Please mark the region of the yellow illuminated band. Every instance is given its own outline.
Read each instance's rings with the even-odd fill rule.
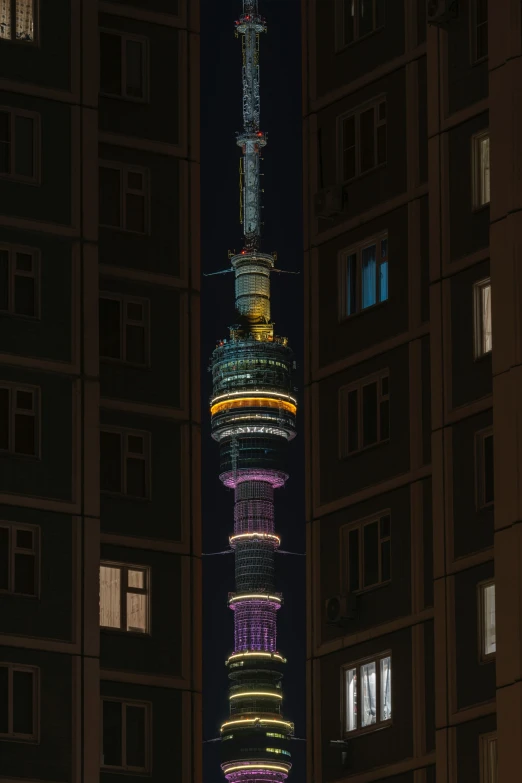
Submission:
[[[244,718],[228,721],[223,723],[220,730],[222,731],[231,726],[236,725],[238,726],[242,724],[245,725],[256,723],[263,724],[276,724],[287,727],[292,732],[294,727],[292,722],[277,719],[256,717],[254,718]]]
[[[252,407],[277,408],[286,410],[295,415],[297,409],[295,404],[287,401],[276,398],[262,397],[239,397],[234,399],[229,399],[213,404],[210,410],[212,416],[223,410],[228,410],[237,408]]]
[[[282,694],[276,691],[243,691],[239,692],[230,694],[229,699],[257,697],[262,697],[282,699],[283,698]]]
[[[287,772],[291,769],[291,765],[284,765],[259,762],[255,763],[249,763],[223,767],[225,774],[235,771],[244,770],[265,770]]]
[[[279,399],[279,398],[288,400],[296,404],[297,402],[295,398],[282,392],[274,392],[273,395],[269,392],[265,390],[253,389],[255,390],[246,390],[245,389],[238,391],[230,391],[212,398],[212,405],[220,400],[227,399],[233,396],[245,395],[247,393],[251,393],[255,395],[271,396],[274,398]]]
[[[267,601],[281,603],[281,598],[277,596],[264,594],[242,594],[244,595],[235,596],[229,599],[229,604],[234,603],[245,600],[265,600]]]
[[[229,541],[232,545],[232,543],[240,540],[255,539],[257,538],[260,539],[272,541],[280,545],[280,539],[277,535],[258,532],[251,532],[247,533],[237,534],[229,537]]]
[[[286,660],[283,656],[278,653],[273,653],[261,651],[249,651],[245,652],[242,652],[231,654],[227,660],[226,663],[233,661],[239,658],[248,657],[256,657],[269,658],[278,660],[282,662],[286,662]]]

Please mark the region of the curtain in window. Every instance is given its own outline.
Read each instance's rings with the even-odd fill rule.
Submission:
[[[484,590],[484,629],[485,633],[484,648],[485,655],[493,654],[496,650],[496,633],[495,610],[495,585],[488,585]]]
[[[376,277],[377,273],[376,252],[376,246],[373,245],[362,250],[362,309],[376,304]]]
[[[391,657],[385,657],[380,662],[381,694],[381,721],[390,720],[392,715],[391,710]]]
[[[362,703],[361,722],[362,727],[376,723],[376,666],[375,661],[361,666]]]
[[[388,239],[381,239],[381,260],[379,270],[379,301],[382,302],[388,300]]]
[[[16,1],[16,38],[19,40],[33,41],[34,37],[33,0],[12,0],[12,2]]]
[[[352,731],[357,729],[357,679],[356,668],[345,671],[346,679],[346,731]]]
[[[480,140],[480,163],[481,185],[482,192],[481,195],[481,204],[486,204],[490,202],[490,152],[489,135]]]
[[[120,610],[121,581],[121,573],[120,569],[107,566],[100,566],[100,625],[107,627],[120,628],[121,623]]]
[[[486,353],[492,350],[492,321],[491,298],[491,285],[484,285],[481,290],[481,309],[482,329],[483,353]]]

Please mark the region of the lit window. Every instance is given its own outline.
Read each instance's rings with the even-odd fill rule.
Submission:
[[[474,300],[474,341],[475,357],[478,358],[492,351],[492,318],[491,295],[491,282],[489,278],[474,284],[473,292]]]
[[[100,434],[100,461],[101,475],[100,482],[102,491],[116,493],[143,499],[148,498],[149,486],[149,434],[130,431],[120,431],[112,430],[103,430]]]
[[[348,181],[385,163],[387,155],[386,106],[386,101],[381,99],[373,104],[357,110],[352,113],[338,118],[338,130],[340,142],[340,160],[339,175],[342,182]]]
[[[490,144],[489,129],[472,136],[473,187],[473,206],[476,210],[490,203]]]
[[[38,670],[33,667],[22,666],[17,664],[10,664],[0,663],[0,738],[8,739],[33,741],[37,739],[37,678]]]
[[[344,731],[347,733],[371,727],[378,728],[390,721],[392,717],[391,666],[391,656],[385,655],[373,660],[344,668]]]
[[[496,654],[496,635],[495,612],[495,585],[493,581],[479,585],[480,624],[481,660],[487,660]]]
[[[38,128],[38,115],[24,111],[1,108],[0,113],[0,176],[9,179],[35,183],[38,179],[37,150]]]
[[[340,49],[373,32],[384,26],[385,18],[385,0],[336,0],[336,26],[337,48]]]
[[[38,292],[39,258],[37,251],[30,249],[11,246],[0,246],[0,310],[11,314],[32,317],[38,317]]]
[[[475,438],[475,462],[476,504],[477,510],[491,505],[494,501],[494,464],[493,433],[491,428],[476,433]]]
[[[38,529],[33,527],[0,524],[0,592],[3,591],[18,595],[31,596],[37,596],[37,561]]]
[[[100,626],[141,633],[148,633],[149,627],[149,576],[147,568],[130,566],[119,564],[101,563],[100,568]]]
[[[339,436],[340,454],[341,458],[389,439],[389,377],[387,372],[373,378],[365,378],[355,384],[340,389],[339,398],[340,431]]]
[[[36,0],[0,0],[0,39],[8,40],[16,42],[26,42],[33,43],[35,40],[35,30]]]
[[[391,519],[389,513],[379,517],[341,528],[341,549],[343,560],[343,588],[350,593],[386,583],[391,580]]]
[[[498,778],[497,767],[497,737],[495,733],[491,733],[480,736],[481,770],[481,783],[497,783]]]
[[[147,65],[147,43],[145,39],[134,37],[105,30],[100,33],[100,89],[102,94],[142,101],[146,99],[147,77],[146,73]]]
[[[340,283],[340,318],[343,319],[388,299],[388,235],[383,236],[356,246],[340,254],[339,261]]]
[[[0,391],[0,451],[7,451],[13,454],[28,456],[37,456],[36,418],[37,402],[37,389],[14,386],[1,386]]]
[[[107,293],[103,293],[100,298],[99,322],[100,357],[123,361],[131,364],[144,365],[148,364],[148,341],[149,313],[147,300],[115,295]]]
[[[472,0],[470,20],[471,20],[472,60],[476,62],[488,57],[488,0]]]
[[[145,772],[149,770],[150,718],[150,705],[145,703],[121,701],[103,698],[102,703],[102,752],[101,765],[105,767],[136,772]]]
[[[99,217],[100,225],[119,229],[144,235],[148,230],[148,215],[147,210],[148,198],[147,173],[145,169],[114,164],[102,164],[99,170]]]

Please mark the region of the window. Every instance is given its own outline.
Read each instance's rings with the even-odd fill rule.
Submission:
[[[354,453],[389,439],[389,374],[385,372],[375,376],[363,379],[350,386],[341,388],[339,394],[339,413],[340,425],[339,444],[340,458],[346,457]]]
[[[338,50],[343,48],[383,27],[385,20],[385,0],[336,0],[336,33]]]
[[[387,513],[376,517],[362,521],[356,525],[348,525],[341,528],[342,575],[343,589],[347,592],[355,592],[377,586],[390,581],[391,577],[391,515]]]
[[[0,663],[0,737],[21,740],[37,740],[37,669],[21,665]]]
[[[102,766],[124,770],[144,772],[149,770],[150,705],[138,702],[128,702],[103,698],[102,703]]]
[[[491,295],[491,282],[489,278],[474,284],[473,290],[474,304],[474,349],[475,359],[492,352],[492,318]]]
[[[340,170],[339,175],[342,182],[346,182],[379,166],[386,163],[387,150],[386,113],[386,100],[382,99],[372,105],[368,105],[338,119],[338,130],[340,142]]]
[[[26,248],[0,245],[0,310],[11,314],[32,317],[38,317],[38,298],[39,258],[38,251]]]
[[[472,0],[471,7],[471,41],[472,61],[477,62],[488,56],[488,0]]]
[[[120,564],[100,563],[100,626],[138,633],[149,633],[149,574],[147,568]]]
[[[100,348],[100,357],[113,359],[139,365],[147,365],[149,357],[149,309],[147,300],[122,296],[119,297],[108,293],[102,293],[100,299],[100,321],[99,326]]]
[[[348,733],[360,730],[380,728],[392,721],[391,656],[386,654],[369,661],[365,661],[343,668],[342,673],[343,678],[344,722],[344,732]]]
[[[497,737],[495,733],[480,735],[480,753],[481,783],[497,783]]]
[[[489,129],[473,136],[472,143],[473,206],[475,210],[490,204],[490,144]]]
[[[100,435],[101,490],[144,499],[148,497],[149,491],[149,434],[129,431],[103,430]]]
[[[7,386],[0,386],[0,451],[7,451],[14,454],[28,456],[37,456],[37,434],[36,429],[37,397],[37,390],[29,387]]]
[[[476,506],[478,510],[494,503],[494,463],[493,440],[493,433],[491,427],[489,429],[476,433],[475,440],[476,485]]]
[[[17,42],[25,42],[34,43],[36,32],[35,27],[36,9],[36,0],[0,0],[0,41],[1,39]]]
[[[0,176],[11,179],[35,183],[38,179],[38,157],[37,152],[38,126],[38,115],[24,111],[1,108],[0,113]]]
[[[480,639],[480,657],[483,662],[490,659],[496,654],[496,634],[495,611],[495,585],[493,581],[489,581],[479,585],[479,611],[480,615],[479,619]]]
[[[100,34],[100,91],[104,95],[142,101],[147,99],[147,43],[145,39],[104,30]]]
[[[37,596],[37,562],[38,540],[38,529],[34,527],[14,525],[7,525],[0,522],[0,592],[7,592],[19,595],[30,596]]]
[[[100,225],[110,227],[141,234],[147,233],[148,227],[148,201],[147,172],[142,168],[104,164],[99,168],[99,215]]]
[[[339,257],[340,290],[340,318],[343,319],[388,299],[388,238],[385,234],[379,237],[367,241],[342,252]]]

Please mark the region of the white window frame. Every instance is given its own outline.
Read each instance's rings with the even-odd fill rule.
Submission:
[[[16,36],[16,15],[18,0],[6,0],[10,5],[10,37],[4,37],[0,36],[0,43],[3,41],[29,46],[38,46],[38,24],[39,0],[31,0],[32,4],[33,26],[33,38],[30,40],[18,38]]]
[[[489,129],[485,129],[471,136],[472,172],[472,192],[473,210],[476,211],[486,208],[490,204],[491,188],[490,171],[491,173],[490,154],[490,133]],[[488,141],[488,166],[483,168],[481,162],[481,150],[482,144],[487,137]]]
[[[391,428],[390,411],[389,376],[389,370],[387,369],[365,377],[351,384],[341,387],[338,394],[339,448],[339,459],[345,459],[389,441]],[[363,387],[377,383],[377,439],[375,443],[364,445],[363,436]],[[357,390],[357,415],[358,437],[358,448],[349,452],[349,409],[348,402],[349,394]],[[381,440],[381,406],[383,402],[388,402],[388,437]],[[388,379],[388,391],[385,395],[382,390],[383,379]]]
[[[125,771],[146,773],[150,772],[151,764],[151,739],[152,717],[152,704],[149,702],[131,700],[102,696],[100,706],[100,717],[101,739],[100,743],[101,767],[108,770],[121,770]],[[103,756],[103,702],[118,702],[122,707],[122,765],[120,766],[105,764]],[[145,767],[135,767],[126,763],[126,707],[139,707],[145,709],[145,735],[144,739],[145,749]]]
[[[146,431],[126,429],[108,426],[102,426],[100,431],[120,435],[120,449],[121,491],[117,491],[101,489],[102,494],[107,494],[121,496],[130,497],[137,501],[148,501],[151,496],[151,433]],[[146,492],[144,497],[132,495],[127,493],[127,485],[128,481],[127,472],[127,457],[134,459],[139,459],[145,461],[145,476]],[[143,441],[143,450],[142,454],[128,451],[128,437],[141,437]]]
[[[40,424],[41,420],[40,413],[40,388],[32,386],[17,384],[0,381],[0,389],[7,389],[9,393],[9,418],[8,449],[0,449],[0,453],[8,453],[16,456],[20,458],[31,459],[40,459]],[[26,454],[15,451],[15,427],[16,415],[26,415],[34,417],[34,439],[35,441],[33,454]],[[33,394],[33,407],[31,411],[22,408],[18,409],[16,406],[16,393],[20,391]]]
[[[486,483],[485,468],[485,453],[484,442],[486,438],[493,437],[493,428],[489,427],[475,433],[475,490],[476,510],[492,507],[494,504],[494,497],[491,501],[486,501],[485,492]]]
[[[100,300],[103,299],[120,302],[120,358],[109,357],[105,356],[100,353],[100,360],[107,362],[112,362],[139,367],[150,367],[150,299],[124,295],[106,291],[101,291],[99,295]],[[143,363],[133,362],[127,359],[127,326],[141,326],[144,330],[144,347],[145,359]],[[143,318],[141,322],[129,318],[127,312],[128,304],[138,304],[142,306],[143,310]]]
[[[390,650],[341,666],[341,688],[342,692],[341,705],[341,722],[343,737],[349,738],[388,727],[393,725],[393,657]],[[377,713],[376,722],[361,726],[361,709],[357,709],[362,703],[361,682],[362,684],[361,669],[369,664],[375,664],[375,674],[376,680],[375,693]],[[383,703],[384,697],[381,679],[381,662],[387,659],[390,661],[391,683],[390,691],[391,717],[383,719]],[[349,673],[355,670],[356,674],[356,727],[349,729],[347,683]]]
[[[0,594],[10,594],[27,598],[38,598],[40,594],[40,529],[38,526],[6,522],[0,520],[0,529],[8,529],[8,564],[9,562],[8,585],[7,590],[0,589]],[[15,590],[15,554],[21,554],[26,555],[31,553],[34,555],[34,579],[35,589],[34,593],[22,593]],[[16,546],[16,535],[17,531],[28,531],[32,533],[33,537],[33,546],[31,550]]]
[[[492,298],[491,279],[488,277],[474,283],[473,288],[474,340],[474,358],[478,359],[491,353],[492,351]],[[489,304],[491,327],[490,325],[491,333],[488,341],[487,329],[484,320],[484,314],[483,303],[484,291],[489,288]]]
[[[385,27],[386,19],[386,6],[383,2],[383,12],[384,20],[381,25],[377,25],[377,4],[380,0],[373,0],[373,13],[374,25],[371,31],[360,35],[358,30],[359,20],[358,7],[361,0],[353,0],[354,10],[354,31],[353,40],[346,42],[344,39],[344,18],[346,11],[346,4],[351,0],[335,0],[335,26],[336,52],[340,52],[375,34],[377,32]]]
[[[40,722],[39,707],[39,667],[29,666],[16,663],[0,662],[0,667],[8,669],[8,729],[7,733],[0,733],[0,739],[6,739],[29,742],[39,742],[39,726]],[[31,734],[20,733],[13,730],[13,675],[16,671],[32,674],[33,708],[33,729]]]
[[[339,321],[342,322],[369,311],[389,301],[389,245],[388,232],[384,231],[340,251],[338,255],[339,295]],[[364,250],[376,246],[376,264],[377,268],[376,279],[376,302],[372,305],[362,307],[362,254]],[[348,313],[347,289],[348,275],[348,261],[351,256],[356,256],[356,294],[355,309],[353,313]],[[380,299],[380,282],[379,275],[381,266],[386,262],[388,273],[387,289],[387,299]],[[382,241],[387,242],[387,252],[385,257],[382,253]]]
[[[498,766],[497,743],[497,733],[495,732],[479,735],[480,749],[480,783],[497,783],[498,779]]]
[[[119,186],[120,194],[120,222],[119,226],[115,226],[99,222],[101,227],[122,231],[140,236],[147,236],[150,232],[150,169],[143,167],[104,160],[99,160],[99,168],[111,169],[119,172],[120,176],[120,182]],[[143,197],[144,201],[144,232],[138,231],[132,228],[128,228],[126,224],[126,195],[138,195]],[[128,187],[127,183],[129,174],[139,174],[142,176],[143,190]]]
[[[149,39],[143,36],[136,35],[109,28],[104,27],[99,30],[100,37],[103,34],[111,35],[120,38],[121,42],[121,77],[120,94],[116,94],[104,92],[101,88],[101,72],[100,75],[100,95],[113,99],[130,101],[138,103],[149,103]],[[138,43],[142,46],[142,74],[143,94],[142,98],[126,94],[127,78],[127,54],[126,47],[127,41],[132,41]]]
[[[387,150],[384,162],[378,162],[378,127],[386,126],[386,148],[388,144],[387,113],[387,96],[383,94],[374,98],[370,101],[338,116],[336,123],[338,162],[337,160],[338,181],[340,185],[354,181],[358,178],[387,165]],[[361,172],[361,157],[360,116],[370,109],[374,110],[374,153],[375,165],[371,168]],[[354,143],[355,153],[355,172],[352,178],[344,179],[344,156],[345,150],[343,134],[343,122],[351,117],[355,117],[355,139]],[[385,119],[379,119],[379,109],[381,104],[386,104]]]
[[[37,113],[7,106],[0,106],[0,112],[5,113],[9,115],[9,134],[10,132],[9,150],[10,172],[0,172],[0,178],[30,184],[40,184],[40,115]],[[27,176],[15,173],[16,151],[16,135],[15,131],[16,123],[16,117],[23,117],[31,119],[33,122],[33,176]]]
[[[495,582],[494,578],[482,581],[477,585],[478,597],[477,603],[479,616],[478,620],[479,636],[479,661],[484,664],[496,658],[496,620],[495,601],[496,597]],[[495,614],[494,623],[494,632],[495,638],[494,642],[488,641],[488,631],[492,625],[487,616],[487,603],[488,599],[486,593],[488,590],[491,597],[491,587],[493,590],[493,610]],[[488,644],[493,648],[488,650]]]
[[[8,309],[0,311],[21,318],[28,318],[34,320],[40,319],[40,270],[41,266],[40,255],[40,251],[35,248],[1,243],[0,250],[8,253]],[[17,313],[14,308],[15,300],[15,287],[16,277],[30,277],[34,279],[35,301],[35,313],[33,316]],[[33,267],[31,272],[16,269],[16,262],[18,254],[31,256]]]
[[[478,29],[483,26],[485,26],[489,34],[489,13],[487,16],[485,21],[479,23],[477,17],[477,2],[480,0],[470,0],[470,46],[471,60],[472,64],[477,64],[483,62],[488,59],[489,53],[489,39],[488,42],[488,50],[485,55],[478,56]],[[488,12],[487,1],[486,3],[486,8]]]
[[[150,567],[142,565],[137,565],[126,563],[103,560],[100,563],[100,575],[102,566],[114,569],[119,569],[120,573],[120,594],[119,598],[120,604],[119,610],[120,618],[120,626],[102,625],[101,620],[101,588],[100,591],[100,629],[112,631],[121,632],[127,634],[135,634],[141,636],[151,635],[150,587],[151,583],[150,574]],[[145,604],[146,626],[144,631],[127,628],[127,594],[137,594],[145,596]],[[128,571],[136,571],[142,573],[144,578],[144,588],[132,587],[128,585]]]
[[[353,530],[359,530],[358,551],[358,566],[359,586],[351,592],[358,593],[368,592],[389,584],[392,580],[391,521],[391,510],[387,509],[365,518],[342,526],[340,532],[341,578],[342,593],[350,592],[350,566],[349,535]],[[375,522],[378,526],[378,580],[374,585],[364,586],[364,528]],[[382,544],[390,540],[390,576],[384,580],[382,573]],[[389,517],[390,530],[388,535],[381,536],[381,519]]]

